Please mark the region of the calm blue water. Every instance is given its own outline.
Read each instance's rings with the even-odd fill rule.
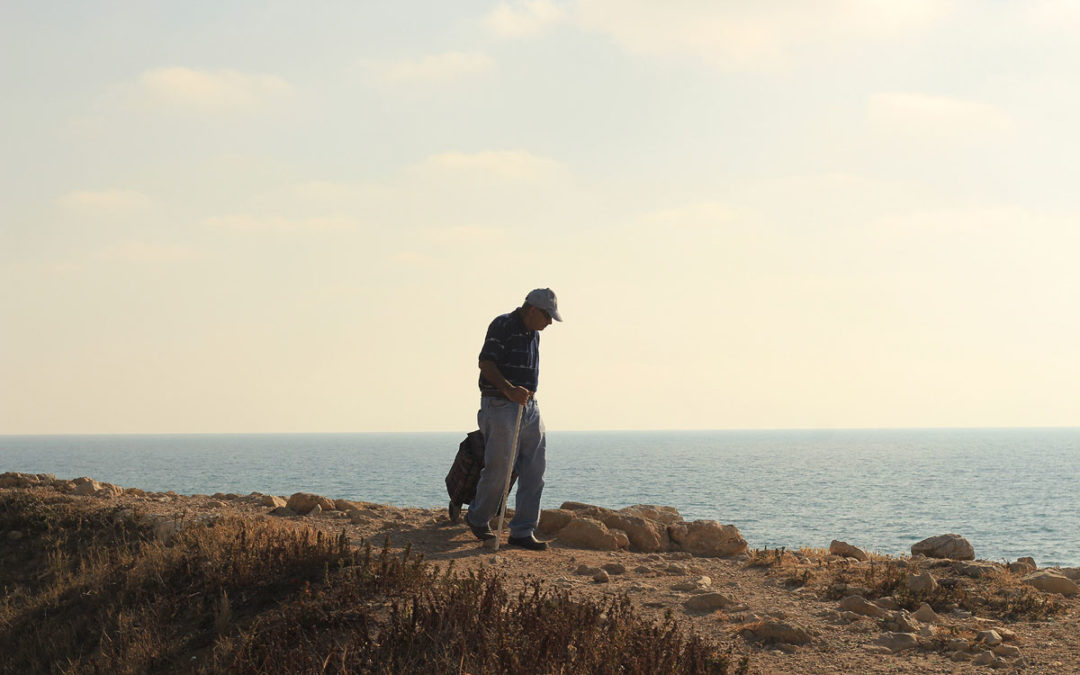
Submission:
[[[911,543],[942,532],[959,532],[973,543],[978,557],[1001,561],[1031,554],[1040,565],[1080,566],[1080,428],[1062,429],[583,432],[549,432],[548,468],[544,507],[556,507],[567,499],[618,508],[640,502],[676,506],[687,519],[709,518],[736,525],[752,547],[826,547],[834,537],[883,554],[908,553]],[[187,494],[219,492],[289,494],[298,491],[405,506],[438,507],[448,503],[443,480],[464,433],[0,436],[0,470],[55,474],[64,478],[87,476],[128,487]]]

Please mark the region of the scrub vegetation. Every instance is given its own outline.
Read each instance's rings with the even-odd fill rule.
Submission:
[[[212,516],[166,528],[133,509],[22,490],[0,492],[0,531],[17,534],[0,542],[0,649],[3,672],[128,673],[154,672],[503,673],[745,673],[748,663],[680,627],[672,618],[653,623],[638,616],[625,596],[604,602],[576,600],[534,578],[511,586],[488,567],[466,573],[437,569],[409,551],[392,554],[387,546],[353,545],[348,538],[265,517]]]

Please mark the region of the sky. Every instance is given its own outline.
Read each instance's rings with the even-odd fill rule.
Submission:
[[[539,401],[551,430],[1080,426],[1080,192],[1075,188],[1080,142],[1080,4],[1066,0],[824,0],[698,1],[590,0],[335,2],[6,2],[0,11],[0,434],[465,431],[476,427],[478,355],[490,319],[518,306],[532,287],[555,289],[564,320],[542,332]]]

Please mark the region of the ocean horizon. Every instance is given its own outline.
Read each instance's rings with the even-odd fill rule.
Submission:
[[[1024,428],[548,431],[548,469],[542,507],[553,508],[568,500],[615,508],[641,503],[675,506],[686,519],[711,519],[736,525],[752,548],[826,548],[834,538],[868,550],[893,555],[908,554],[912,542],[951,531],[970,539],[979,558],[1001,561],[1031,555],[1040,566],[1080,566],[1080,517],[1071,498],[1080,477],[1080,427]],[[85,476],[127,487],[192,494],[260,492],[285,496],[300,491],[400,506],[445,507],[448,501],[443,479],[465,434],[460,432],[0,435],[0,472],[51,473],[63,479]]]

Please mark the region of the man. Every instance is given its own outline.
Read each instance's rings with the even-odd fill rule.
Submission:
[[[539,520],[541,496],[544,484],[546,438],[545,429],[535,397],[538,381],[539,333],[554,321],[562,321],[554,292],[549,289],[536,289],[527,294],[524,304],[513,312],[496,317],[489,326],[479,358],[481,402],[477,423],[485,441],[485,465],[477,485],[476,494],[466,515],[466,521],[477,538],[487,540],[496,537],[489,524],[501,506],[511,455],[519,406],[523,406],[514,467],[518,473],[515,514],[509,525],[509,544],[540,551],[547,549],[547,543],[536,539],[533,534]]]

